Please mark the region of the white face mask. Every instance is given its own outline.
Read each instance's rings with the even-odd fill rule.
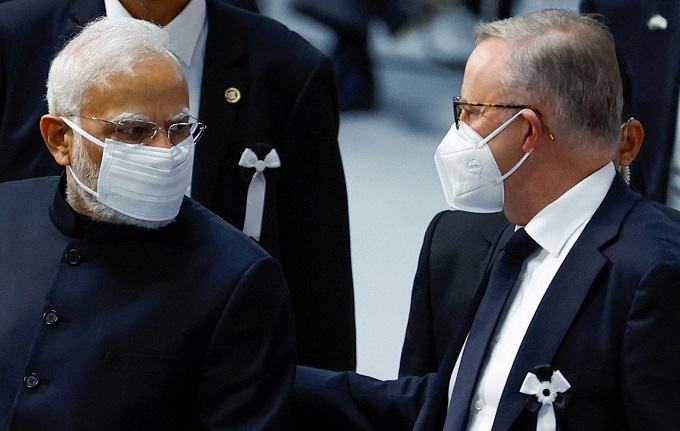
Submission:
[[[101,141],[79,127],[67,118],[61,117],[64,122],[79,134],[93,143],[104,148],[96,191],[85,185],[70,167],[71,173],[77,184],[103,204],[120,213],[139,220],[150,221],[166,221],[174,219],[178,213],[191,179],[194,145],[193,136],[170,148],[163,148],[129,144],[109,139]]]
[[[453,125],[438,147],[434,158],[444,193],[448,204],[452,209],[480,213],[500,212],[503,208],[504,202],[503,180],[511,175],[526,159],[531,151],[527,152],[506,174],[502,175],[487,143],[505,129],[520,115],[520,111],[487,136],[483,138],[467,124],[461,121],[459,130]]]

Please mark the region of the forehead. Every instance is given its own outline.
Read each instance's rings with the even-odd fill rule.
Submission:
[[[107,119],[112,118],[124,112],[140,114],[146,116],[153,121],[161,123],[168,118],[189,108],[189,97],[187,85],[180,66],[169,58],[157,58],[139,63],[131,71],[119,73],[112,76],[104,86],[92,87],[85,92],[84,102],[80,113]]]
[[[477,45],[468,59],[465,69],[461,91],[461,96],[468,101],[495,103],[501,102],[502,80],[503,74],[507,69],[509,48],[506,42],[497,38],[490,38],[484,40]]]

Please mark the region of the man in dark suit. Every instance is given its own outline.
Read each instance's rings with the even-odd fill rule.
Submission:
[[[680,357],[678,310],[680,306],[680,229],[663,211],[628,188],[610,160],[619,147],[622,95],[612,37],[596,20],[561,10],[546,10],[478,26],[478,44],[468,60],[462,86],[462,97],[456,99],[457,120],[438,149],[435,158],[447,199],[454,208],[487,213],[502,208],[510,223],[496,243],[491,262],[469,302],[464,316],[452,316],[452,340],[437,373],[382,382],[352,373],[336,373],[298,366],[293,413],[296,425],[330,418],[330,428],[445,430],[478,429],[508,430],[561,429],[597,430],[608,429],[675,429],[680,418],[674,406],[680,403],[678,361]]]
[[[281,263],[292,294],[296,319],[299,363],[338,370],[355,369],[356,359],[354,305],[350,255],[347,198],[342,164],[337,139],[339,116],[331,61],[297,35],[272,19],[229,6],[222,0],[123,1],[95,0],[14,0],[0,6],[0,171],[0,182],[62,173],[42,144],[37,130],[40,117],[46,112],[43,96],[49,61],[60,47],[91,19],[109,13],[126,14],[175,27],[176,45],[187,44],[189,27],[199,41],[188,46],[189,54],[179,55],[188,73],[192,114],[200,117],[208,127],[196,152],[190,196],[250,236]],[[253,2],[240,0],[242,6]],[[201,45],[206,53],[201,57]]]
[[[0,183],[0,309],[4,317],[0,325],[0,430],[169,430],[286,429],[289,417],[289,401],[296,369],[294,319],[290,296],[279,264],[250,238],[183,194],[191,180],[192,152],[205,126],[190,117],[188,88],[180,64],[172,54],[167,34],[151,23],[129,18],[104,18],[88,26],[53,60],[46,91],[50,112],[41,118],[40,130],[55,161],[66,168],[66,175]]]
[[[399,376],[421,376],[438,370],[451,339],[454,327],[455,316],[461,316],[483,275],[501,231],[509,222],[502,213],[479,214],[462,211],[445,211],[436,215],[430,223],[425,235],[414,281],[408,322],[400,361]],[[626,181],[630,181],[630,165],[640,151],[645,134],[642,124],[631,116],[632,85],[628,65],[617,55],[622,83],[623,103],[620,147],[613,162]],[[680,223],[680,211],[656,203],[657,207],[667,214],[670,218]]]
[[[638,0],[581,0],[580,11],[603,14],[616,42],[617,48],[630,64],[634,87],[632,112],[644,124],[647,132],[645,145],[632,167],[632,187],[647,197],[680,210],[680,152],[676,150],[679,140],[677,136],[678,100],[680,92],[680,56],[678,52],[680,45],[680,3],[661,0],[642,1]]]

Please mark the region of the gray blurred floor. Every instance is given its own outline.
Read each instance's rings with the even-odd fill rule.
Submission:
[[[451,97],[459,94],[465,58],[473,48],[472,31],[476,18],[461,7],[446,11],[425,27],[393,39],[378,22],[371,30],[371,45],[376,68],[378,92],[378,107],[371,112],[342,113],[339,140],[345,169],[348,192],[356,309],[358,372],[383,379],[396,378],[409,309],[411,288],[423,236],[431,218],[446,207],[433,162],[434,151],[453,121]],[[330,53],[334,43],[333,35],[327,29],[290,11],[287,0],[263,0],[260,5],[264,13],[283,22],[323,51]],[[579,0],[522,0],[514,9],[515,13],[547,7],[563,7],[576,9]]]

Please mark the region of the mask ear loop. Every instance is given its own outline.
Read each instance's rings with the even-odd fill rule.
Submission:
[[[505,122],[502,124],[479,143],[479,147],[489,144],[487,143],[494,138],[508,127],[525,109],[522,109]]]
[[[496,186],[500,185],[504,180],[505,179],[515,172],[524,162],[529,156],[533,150],[534,149],[532,149],[525,153],[525,154],[510,170],[498,178],[492,180],[492,185]]]
[[[491,181],[494,186],[498,186],[508,177],[513,173],[521,166],[531,153],[534,150],[532,149],[527,152],[524,155],[512,168],[498,178]],[[525,110],[531,110],[529,109],[522,109],[488,136],[485,139],[485,144],[501,132]]]
[[[84,137],[92,142],[97,145],[104,147],[104,143],[87,132],[78,126],[70,120],[64,117],[60,117],[70,128],[80,135]],[[72,177],[78,185],[88,193],[98,199],[98,193],[91,188],[84,184],[78,177],[70,165],[67,166],[67,167],[71,173]]]
[[[93,143],[99,146],[104,148],[105,144],[100,140],[95,137],[78,126],[70,120],[62,116],[60,119],[65,122],[68,126],[79,134],[87,139]]]

